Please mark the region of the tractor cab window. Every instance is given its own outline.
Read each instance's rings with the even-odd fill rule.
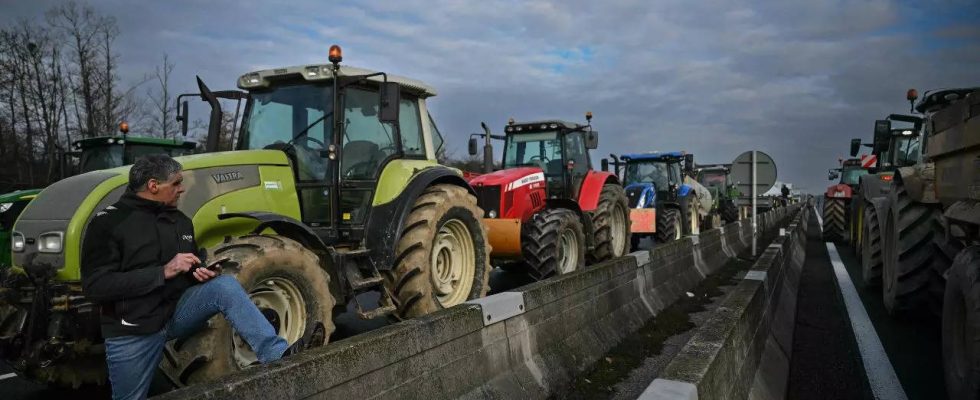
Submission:
[[[707,187],[715,187],[720,188],[725,186],[726,177],[723,173],[709,172],[704,172],[700,180],[701,184]]]
[[[847,168],[842,171],[841,178],[841,183],[849,185],[858,185],[860,177],[868,174],[868,170],[863,168]]]
[[[888,151],[894,155],[894,164],[897,166],[906,166],[915,164],[918,160],[919,148],[919,141],[917,137],[904,136],[893,141],[893,148]]]
[[[123,150],[123,146],[119,145],[105,145],[107,146],[92,147],[84,149],[81,156],[79,167],[81,172],[85,172],[118,167],[124,165]]]
[[[444,143],[444,140],[440,132],[435,124],[431,114],[429,114],[428,117],[429,126],[431,133],[433,144],[433,150],[438,154]]]
[[[670,164],[664,162],[649,161],[645,162],[631,162],[627,164],[625,175],[625,180],[627,184],[638,183],[652,183],[658,191],[666,190],[668,183],[671,178]],[[678,175],[675,179],[680,179]],[[679,167],[677,170],[679,174]]]
[[[312,181],[323,180],[327,175],[327,162],[320,154],[320,150],[324,150],[327,144],[332,142],[332,104],[331,87],[324,85],[297,84],[274,87],[270,90],[251,92],[252,103],[244,131],[246,139],[244,143],[245,149],[261,149],[271,146],[284,146],[291,143],[296,152],[297,176],[300,181]]]
[[[341,174],[342,178],[351,180],[372,179],[385,159],[397,153],[394,127],[390,124],[380,122],[378,118],[380,99],[378,92],[355,88],[346,89],[344,108],[344,127],[342,143]],[[417,111],[407,110],[403,99],[399,113],[401,128],[419,135]],[[406,123],[406,118],[415,119]]]
[[[563,168],[561,143],[555,130],[548,132],[514,134],[507,136],[505,148],[504,168],[510,168],[528,166],[541,168],[546,176],[561,177]]]
[[[417,99],[402,97],[400,104],[399,117],[399,133],[401,137],[403,153],[407,156],[425,156],[425,147],[422,135],[421,122]]]

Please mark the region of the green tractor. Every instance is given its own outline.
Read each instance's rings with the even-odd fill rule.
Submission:
[[[88,138],[75,141],[73,145],[74,151],[65,153],[62,159],[62,178],[71,175],[132,164],[135,159],[148,154],[165,153],[174,156],[186,155],[194,151],[196,143],[190,141],[134,136],[128,136],[128,124],[122,123],[120,129],[122,135]],[[28,204],[43,189],[26,189],[0,195],[0,275],[11,265],[10,241],[12,229],[15,221]],[[77,162],[69,162],[68,157],[78,157]]]
[[[201,99],[211,104],[211,114],[205,154],[180,157],[186,190],[177,207],[193,220],[197,245],[205,247],[210,260],[226,259],[222,274],[235,276],[278,333],[291,344],[303,337],[309,347],[324,344],[334,330],[334,318],[351,302],[360,318],[413,318],[484,296],[488,289],[489,247],[476,198],[460,171],[437,164],[436,153],[443,141],[425,105],[436,90],[416,80],[341,65],[340,48],[333,46],[328,63],[271,69],[244,74],[238,81],[246,106],[233,151],[211,153],[221,143],[221,106],[216,95],[198,78]],[[99,306],[87,301],[80,284],[80,250],[85,227],[92,216],[117,200],[126,188],[128,167],[81,174],[49,186],[29,205],[15,225],[13,242],[14,262],[23,272],[3,297],[17,310],[0,325],[0,352],[19,374],[31,379],[59,384],[102,383],[105,379],[103,343],[99,333]],[[220,315],[194,336],[167,344],[161,370],[177,386],[206,381],[249,367],[257,358]],[[370,291],[380,293],[378,304],[359,304],[356,295]]]
[[[735,184],[730,181],[730,164],[711,164],[709,165],[698,165],[695,170],[697,181],[710,192],[714,201],[710,215],[719,215],[724,223],[730,223],[739,220],[739,210],[734,201],[741,196]]]

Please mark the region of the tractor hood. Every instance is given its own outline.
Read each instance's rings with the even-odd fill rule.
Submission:
[[[629,208],[648,208],[654,206],[656,198],[656,186],[652,183],[648,183],[640,182],[627,185],[624,189],[627,195]]]
[[[15,266],[37,271],[46,270],[54,272],[57,279],[71,281],[80,279],[80,251],[85,228],[95,213],[116,202],[125,191],[130,165],[118,168],[88,172],[56,182],[40,192],[21,214],[14,226],[15,239],[23,237],[24,248],[13,251],[13,262]],[[289,162],[285,152],[269,150],[256,150],[194,155],[175,158],[183,165],[185,192],[178,205],[179,209],[192,218],[208,200],[229,192],[260,185],[259,165],[275,165],[288,166]],[[41,250],[41,243],[56,244],[53,248]]]
[[[511,190],[517,187],[539,181],[544,181],[543,170],[536,167],[520,167],[497,171],[487,174],[476,176],[469,180],[470,185],[475,187],[484,186],[506,186],[506,190]]]

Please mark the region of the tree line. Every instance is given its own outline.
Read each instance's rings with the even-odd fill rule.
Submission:
[[[136,82],[121,82],[119,71],[120,56],[114,48],[121,32],[114,17],[101,14],[88,4],[69,1],[49,9],[39,18],[18,20],[0,29],[0,160],[4,161],[0,173],[0,193],[23,188],[42,187],[61,177],[62,155],[71,150],[71,144],[79,139],[118,133],[118,123],[124,121],[140,125],[149,135],[172,137],[177,133],[174,98],[169,89],[169,79],[175,65],[163,53],[161,65]]]

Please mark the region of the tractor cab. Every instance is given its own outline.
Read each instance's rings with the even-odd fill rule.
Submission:
[[[73,145],[75,151],[67,154],[78,157],[77,173],[84,173],[92,171],[113,168],[134,163],[136,159],[149,154],[167,154],[174,157],[191,154],[197,146],[196,142],[170,139],[130,136],[124,134],[115,136],[103,136],[78,140]]]
[[[590,126],[557,120],[517,123],[511,121],[505,129],[506,134],[502,164],[504,169],[532,167],[541,169],[546,182],[547,198],[564,198],[575,199],[588,172],[592,169],[588,150],[596,147],[588,142],[596,137],[597,133],[591,130]]]
[[[720,193],[725,191],[729,185],[728,177],[730,172],[728,168],[720,166],[712,167],[699,168],[697,172],[697,181],[710,190]]]
[[[873,143],[862,144],[860,139],[856,138],[851,140],[851,156],[856,157],[861,146],[872,147],[872,155],[875,159],[871,167],[873,173],[891,172],[898,168],[915,164],[918,160],[920,152],[920,133],[922,129],[922,118],[916,116],[895,114],[891,114],[885,119],[875,121]],[[900,122],[901,126],[894,126],[894,122]]]
[[[828,180],[838,180],[837,186],[844,185],[851,187],[852,190],[858,185],[861,177],[869,174],[869,169],[862,166],[861,159],[854,158],[843,161],[840,168],[829,169]]]

